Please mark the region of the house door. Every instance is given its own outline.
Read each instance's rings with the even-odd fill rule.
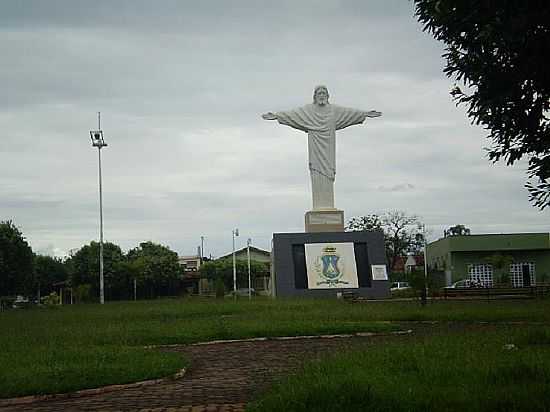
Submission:
[[[531,280],[530,269],[529,265],[522,265],[522,270],[523,286],[526,287],[530,287],[531,285]]]

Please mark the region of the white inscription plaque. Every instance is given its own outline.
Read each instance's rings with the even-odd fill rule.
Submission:
[[[386,265],[371,265],[372,277],[372,279],[377,281],[380,280],[388,280],[387,270],[386,269]]]

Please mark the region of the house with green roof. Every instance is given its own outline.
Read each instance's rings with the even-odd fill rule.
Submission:
[[[497,271],[505,272],[511,286],[516,287],[532,286],[536,284],[550,281],[550,233],[519,233],[517,234],[497,234],[448,236],[428,244],[427,249],[427,261],[430,269],[445,272],[445,284],[449,285],[459,280],[468,279],[486,286],[492,286],[498,282]],[[506,263],[504,268],[496,268],[494,262],[500,259]]]

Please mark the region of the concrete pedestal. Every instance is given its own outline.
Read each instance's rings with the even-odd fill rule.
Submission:
[[[325,210],[315,210],[306,212],[305,217],[305,233],[331,232],[344,232],[344,213],[342,210],[334,209],[327,209]]]
[[[335,297],[344,291],[352,291],[355,295],[370,298],[384,298],[390,295],[386,266],[386,261],[383,232],[378,231],[359,231],[355,232],[296,233],[277,233],[273,234],[272,264],[271,269],[270,289],[273,296],[282,297]],[[352,243],[353,245],[358,284],[358,287],[351,288],[341,287],[328,287],[324,290],[309,286],[308,273],[308,267],[305,250],[308,244],[325,244]],[[385,276],[379,276],[380,267]]]

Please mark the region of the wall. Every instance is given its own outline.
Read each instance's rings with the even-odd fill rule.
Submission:
[[[516,263],[527,263],[531,262],[535,263],[535,275],[538,283],[543,279],[543,274],[547,274],[550,278],[550,250],[546,251],[542,250],[525,250],[523,251],[501,251],[503,255],[511,256]],[[468,278],[468,264],[479,264],[488,263],[485,259],[497,252],[493,251],[485,251],[483,252],[452,252],[452,261],[451,265],[452,275],[452,282]],[[549,279],[545,281],[550,281]]]

